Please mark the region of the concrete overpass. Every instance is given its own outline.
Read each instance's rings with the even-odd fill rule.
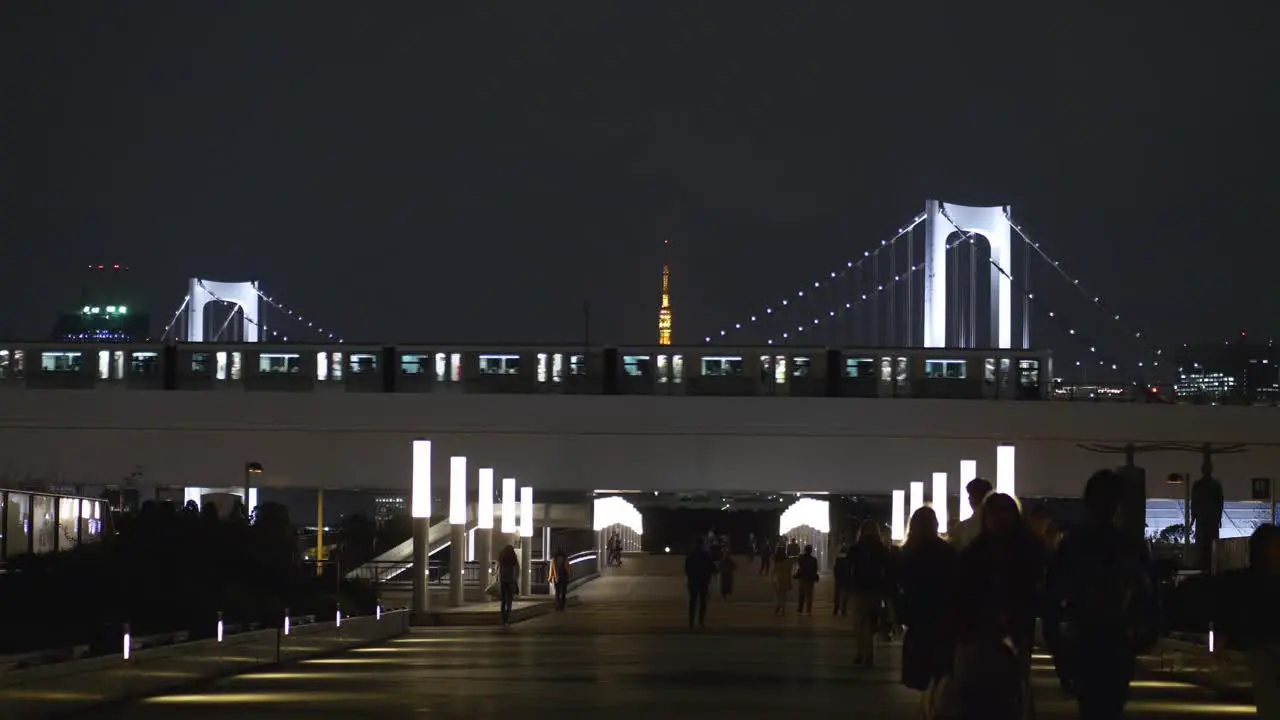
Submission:
[[[437,477],[447,477],[448,456],[456,453],[543,490],[641,489],[649,490],[826,491],[848,493],[885,493],[938,471],[955,473],[962,458],[976,459],[980,474],[993,476],[997,444],[1016,444],[1019,495],[1076,495],[1089,472],[1118,461],[1081,450],[1077,444],[1161,441],[1250,444],[1246,452],[1215,459],[1215,474],[1223,481],[1228,499],[1248,499],[1249,478],[1270,475],[1280,464],[1280,412],[1271,408],[1133,404],[877,398],[629,396],[284,392],[128,392],[53,390],[5,390],[0,405],[0,435],[7,450],[0,473],[12,480],[39,479],[66,485],[107,484],[140,472],[142,484],[232,488],[242,484],[245,462],[259,462],[267,471],[254,481],[268,487],[405,489],[410,484],[410,440],[427,436],[436,443]],[[1163,480],[1170,473],[1198,472],[1199,458],[1184,453],[1144,455],[1152,498],[1171,495]]]

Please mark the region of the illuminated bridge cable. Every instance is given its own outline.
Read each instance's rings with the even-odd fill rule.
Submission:
[[[313,321],[309,321],[302,315],[287,307],[270,296],[266,295],[260,288],[257,293],[263,300],[273,307],[299,323],[304,323],[308,329],[325,336],[330,340],[334,340],[340,344],[345,340],[334,332],[325,330],[323,327],[317,327]],[[273,337],[276,335],[275,331],[270,331]]]
[[[163,335],[160,342],[166,342],[176,326],[184,311],[190,302],[190,295],[186,295],[171,319],[165,326]]]
[[[1035,298],[1034,294],[1028,291],[1022,283],[1014,278],[992,258],[988,258],[988,264],[1008,280],[1013,288],[1020,292],[1029,303],[1034,304],[1072,337],[1078,341],[1082,347],[1086,347],[1098,366],[1119,371],[1120,363],[1109,361],[1099,355],[1096,344],[1088,341],[1084,337],[1075,327],[1061,318],[1057,312],[1046,308]],[[975,243],[974,233],[962,230],[949,215],[943,205],[939,212],[963,236],[959,242]],[[1145,371],[1146,366],[1144,362],[1138,361],[1135,368]],[[1159,359],[1152,363],[1153,368],[1160,365]],[[1076,366],[1084,368],[1082,361],[1076,361]]]
[[[1006,214],[1005,219],[1013,230],[1018,233],[1022,240],[1061,275],[1067,282],[1075,287],[1084,297],[1102,310],[1115,321],[1121,323],[1125,328],[1126,332],[1136,339],[1144,339],[1144,335],[1141,330],[1123,321],[1120,313],[1116,312],[1105,303],[1100,296],[1091,294],[1086,288],[1082,286],[1078,278],[1073,277],[1062,267],[1060,262],[1054,259],[1047,254],[1038,242],[1031,241],[1019,225],[1014,223]]]
[[[1138,328],[1122,320],[1122,316],[1102,300],[1100,296],[1092,294],[1074,277],[1061,267],[1061,263],[1049,256],[1039,243],[1031,240],[1020,226],[1016,224],[1006,215],[1005,220],[1019,236],[1025,244],[1047,263],[1065,280],[1079,291],[1083,297],[1121,326],[1127,335],[1140,341],[1144,349],[1152,358],[1152,367],[1158,367],[1165,354],[1162,349],[1153,345],[1148,337]],[[1034,295],[1029,296],[1034,300]]]
[[[777,344],[779,340],[789,340],[796,335],[826,323],[837,321],[854,312],[866,303],[873,301],[878,295],[902,282],[909,282],[913,275],[924,270],[924,261],[907,268],[904,272],[895,275],[884,284],[878,284],[869,292],[859,292],[855,298],[814,317],[809,321],[797,324],[794,331],[788,329],[779,336],[771,337],[767,340],[767,344],[772,345]],[[959,238],[946,245],[947,252],[965,242],[967,238]]]
[[[716,335],[705,336],[704,343],[711,343],[713,339],[725,337],[730,333],[767,319],[791,304],[793,300],[802,298],[816,289],[831,288],[855,272],[860,271],[867,261],[874,258],[876,262],[881,251],[890,247],[922,221],[925,216],[921,213],[915,217],[892,238],[888,240],[881,240],[878,246],[864,251],[860,259],[847,261],[845,268],[830,272],[829,277],[814,281],[811,287],[807,286],[790,295],[783,297],[778,303],[764,307],[761,311],[746,319],[721,328]]]

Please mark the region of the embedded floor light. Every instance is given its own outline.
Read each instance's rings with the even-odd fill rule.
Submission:
[[[494,525],[494,470],[490,468],[480,468],[478,476],[478,507],[477,528],[482,529],[492,529]]]
[[[902,490],[894,490],[892,493],[891,540],[895,542],[900,542],[905,540],[906,512],[906,493]]]
[[[431,514],[431,440],[414,440],[413,445],[411,512],[412,518],[429,518]]]
[[[132,642],[130,628],[129,624],[125,623],[123,627],[123,640],[122,655],[124,660],[129,660],[131,655]]]
[[[223,642],[224,634],[224,625],[222,612],[217,612],[216,639],[218,643]]]
[[[640,535],[643,535],[643,522],[641,512],[630,502],[619,496],[610,496],[595,499],[593,503],[593,530],[600,531],[615,525],[622,525]]]
[[[1015,445],[1001,445],[997,447],[995,492],[1016,497],[1015,477],[1015,462],[1016,456]]]
[[[925,484],[921,481],[912,481],[909,486],[910,492],[909,498],[910,502],[909,511],[907,515],[908,522],[920,508],[924,507],[925,501]]]
[[[943,533],[947,532],[949,520],[949,515],[947,493],[947,474],[943,472],[934,472],[932,476],[932,507],[937,518],[939,530]]]
[[[504,478],[502,489],[502,507],[501,532],[514,535],[518,530],[517,490],[515,478]]]
[[[959,485],[959,513],[958,518],[960,522],[968,520],[973,514],[973,509],[969,503],[966,491],[966,487],[969,482],[977,478],[977,462],[974,460],[961,460],[960,464]]]
[[[798,527],[805,526],[813,528],[822,533],[830,533],[830,515],[828,502],[808,497],[802,497],[785,510],[780,517],[779,535],[786,535]]]
[[[520,488],[520,517],[519,532],[521,537],[530,539],[533,535],[534,525],[533,488],[528,486]]]
[[[464,525],[466,521],[467,464],[465,456],[453,456],[450,460],[450,490],[449,521],[451,525]]]

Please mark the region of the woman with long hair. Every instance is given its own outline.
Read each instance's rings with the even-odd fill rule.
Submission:
[[[957,717],[990,720],[1026,717],[1031,710],[1030,681],[1031,647],[1043,556],[1039,543],[1024,520],[1015,500],[1007,494],[993,494],[984,501],[979,534],[959,555],[951,599],[956,645],[954,675],[946,691]]]
[[[932,507],[921,507],[910,519],[907,539],[902,551],[900,618],[907,628],[903,642],[902,681],[906,687],[924,692],[924,717],[932,717],[933,692],[950,670],[953,650],[949,625],[946,621],[947,600],[950,590],[956,555],[955,549],[938,535],[938,519]]]
[[[514,599],[517,593],[520,573],[520,565],[514,547],[508,543],[500,552],[497,558],[500,611],[500,621],[502,626],[510,626],[510,616]]]
[[[869,666],[874,664],[875,637],[882,615],[882,606],[892,598],[892,558],[889,548],[882,540],[880,524],[872,520],[866,520],[861,525],[858,538],[850,552],[852,576],[851,582],[856,642],[855,664]]]

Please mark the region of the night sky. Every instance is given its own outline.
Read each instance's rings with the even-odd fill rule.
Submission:
[[[1020,3],[1015,12],[966,15],[911,3],[897,15],[879,3],[777,4],[772,12],[743,12],[756,4],[625,3],[221,2],[5,2],[0,22],[0,330],[21,337],[47,337],[56,312],[75,306],[87,263],[129,262],[140,302],[160,319],[178,307],[189,275],[224,280],[259,279],[269,293],[349,338],[385,341],[581,341],[584,301],[590,301],[592,341],[653,343],[663,237],[672,237],[676,343],[695,343],[839,268],[920,212],[927,197],[972,204],[1012,204],[1016,218],[1087,287],[1159,345],[1280,331],[1275,227],[1278,108],[1274,3],[1203,4],[1105,3],[1100,14],[1066,3]],[[1039,298],[1126,362],[1148,351],[1042,266],[1031,273]],[[1032,324],[1035,343],[1078,352],[1039,312]]]

